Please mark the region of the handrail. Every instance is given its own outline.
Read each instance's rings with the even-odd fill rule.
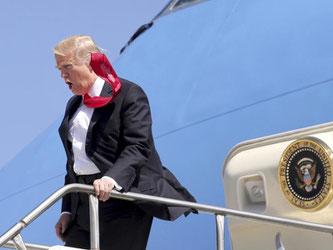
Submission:
[[[199,212],[212,214],[218,217],[217,221],[221,221],[221,216],[233,216],[250,219],[278,224],[322,232],[333,233],[333,226],[308,222],[271,216],[242,211],[197,203],[154,196],[135,193],[130,192],[122,193],[112,190],[110,197],[120,199],[134,201],[146,201],[178,207],[185,207],[195,209]],[[50,196],[21,220],[0,237],[0,248],[7,242],[12,239],[39,216],[60,199],[67,194],[73,192],[81,192],[89,194],[94,194],[94,190],[93,186],[81,184],[72,184],[62,187]],[[219,235],[224,229],[219,228]],[[219,249],[223,249],[223,245],[217,248]],[[222,245],[218,241],[217,246]],[[223,228],[223,223],[219,223]]]
[[[35,244],[27,243],[25,244],[27,249],[30,250],[47,250],[51,247],[48,246]],[[14,242],[10,240],[11,241],[9,241],[3,245],[4,247],[11,248],[15,248],[15,246]]]

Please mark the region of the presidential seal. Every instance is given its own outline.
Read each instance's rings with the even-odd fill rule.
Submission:
[[[332,199],[332,154],[330,148],[323,142],[316,138],[304,138],[291,143],[285,150],[280,160],[278,172],[280,186],[285,196],[290,203],[300,209],[307,211],[316,211],[326,206]]]

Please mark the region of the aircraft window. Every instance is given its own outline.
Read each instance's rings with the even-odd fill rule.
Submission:
[[[153,20],[154,21],[160,17],[181,9],[204,1],[208,1],[206,0],[171,0],[163,9]]]
[[[139,36],[153,25],[156,20],[162,16],[169,14],[173,12],[190,6],[208,0],[171,0],[154,19],[150,22],[141,26],[134,34],[127,43],[120,51],[120,55],[138,36]]]
[[[174,7],[178,7],[192,2],[195,2],[197,0],[178,0],[174,6]]]

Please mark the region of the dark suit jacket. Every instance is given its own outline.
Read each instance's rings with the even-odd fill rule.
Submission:
[[[155,148],[151,128],[152,123],[149,104],[146,96],[142,89],[137,85],[121,78],[122,90],[114,100],[104,107],[95,109],[88,129],[86,141],[86,153],[89,158],[99,169],[104,175],[109,176],[115,179],[119,185],[123,187],[123,191],[128,191],[189,201],[195,201],[192,195],[180,184],[172,173],[162,165],[157,152]],[[80,104],[82,100],[82,96],[73,96],[68,102],[65,115],[59,131],[67,156],[67,174],[65,178],[65,184],[76,183],[75,174],[73,170],[73,158],[70,141],[68,140],[69,122]],[[185,208],[169,207],[138,202],[138,204],[146,213],[159,218],[167,220],[174,220],[182,214],[191,211]],[[74,212],[77,201],[75,194],[64,196],[61,210]],[[112,95],[112,90],[109,84],[105,83],[101,95],[105,97]]]

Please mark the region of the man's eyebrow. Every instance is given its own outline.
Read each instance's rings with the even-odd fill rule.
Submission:
[[[68,65],[72,65],[74,63],[68,62],[63,62],[55,66],[56,68],[60,70],[61,67]]]

